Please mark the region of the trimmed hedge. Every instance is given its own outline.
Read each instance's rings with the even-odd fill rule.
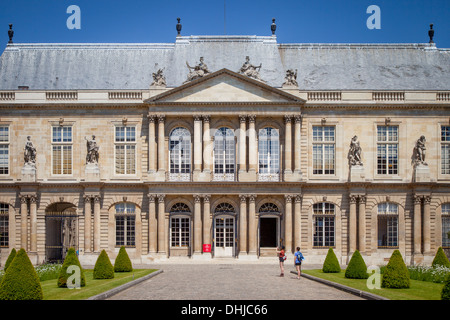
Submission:
[[[341,270],[340,265],[336,256],[332,248],[329,248],[327,255],[323,264],[322,272],[327,273],[337,273],[341,272]]]
[[[4,270],[5,273],[7,270],[7,269],[15,257],[17,253],[15,249],[16,248],[13,248],[10,253],[5,263]]]
[[[67,282],[68,278],[74,273],[67,273],[67,268],[71,266],[71,265],[75,265],[79,267],[80,269],[80,286],[82,287],[86,285],[86,281],[84,273],[84,271],[82,268],[74,248],[69,248],[66,255],[65,259],[61,268],[57,282],[58,287],[67,287]]]
[[[345,278],[358,279],[366,279],[370,276],[367,272],[367,267],[359,251],[357,249],[353,254],[347,267],[345,273]]]
[[[410,279],[409,272],[405,264],[401,254],[399,250],[395,250],[391,256],[382,277],[382,284],[381,284],[383,288],[410,288]]]
[[[128,255],[124,246],[121,246],[118,255],[115,260],[114,267],[114,272],[130,272],[133,270],[131,261]]]
[[[39,278],[25,250],[24,249],[20,249],[9,266],[0,284],[0,300],[43,300],[43,293]]]
[[[450,268],[450,262],[443,250],[442,247],[439,247],[437,252],[434,258],[432,263],[432,267],[435,267],[439,265],[445,267]]]
[[[114,268],[110,261],[110,260],[105,250],[102,250],[98,258],[97,259],[94,269],[93,276],[94,279],[110,279],[114,278]]]
[[[444,284],[444,286],[441,292],[441,300],[450,300],[450,276],[448,276]]]

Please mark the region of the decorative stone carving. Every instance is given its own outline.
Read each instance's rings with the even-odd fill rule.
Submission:
[[[8,37],[9,35],[9,42],[7,43],[12,44],[13,42],[13,40],[14,32],[12,28],[13,25],[11,24],[9,24]]]
[[[92,139],[85,139],[87,142],[87,149],[86,164],[98,164],[99,158],[99,147],[96,140],[95,139],[95,135],[92,135]]]
[[[425,143],[426,141],[425,136],[422,135],[416,142],[413,155],[413,163],[416,167],[418,165],[423,165],[427,166],[427,164],[425,161],[426,150]]]
[[[285,78],[285,82],[283,83],[282,87],[294,87],[292,86],[298,87],[298,82],[296,81],[297,77],[297,68],[295,71],[292,69],[288,69],[286,72]]]
[[[360,144],[358,140],[358,137],[356,135],[351,139],[349,152],[348,155],[349,163],[352,167],[353,166],[357,165],[362,166],[363,164],[361,160],[361,154],[362,148],[361,150]]]
[[[246,56],[246,60],[240,69],[239,72],[241,74],[257,80],[259,81],[263,81],[260,76],[259,72],[260,68],[261,70],[262,64],[261,62],[260,66],[255,66],[250,63],[250,59],[249,56]]]
[[[24,150],[24,158],[25,166],[30,166],[35,167],[36,163],[36,149],[34,146],[30,136],[28,136],[27,139]]]
[[[187,80],[183,83],[185,83],[201,78],[206,75],[210,73],[210,72],[207,66],[204,62],[204,58],[200,56],[200,63],[194,67],[192,67],[186,62],[189,72]]]
[[[162,69],[158,69],[158,71],[156,73],[152,73],[153,80],[154,80],[151,85],[151,87],[166,87],[166,81],[165,77],[163,73],[164,72],[164,68]]]

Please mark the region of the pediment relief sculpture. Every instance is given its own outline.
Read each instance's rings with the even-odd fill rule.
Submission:
[[[242,66],[239,71],[239,74],[241,74],[257,80],[260,81],[264,82],[261,78],[259,72],[262,66],[262,62],[259,66],[255,66],[250,63],[250,59],[249,56],[246,56],[246,60]]]
[[[189,73],[187,79],[184,83],[185,83],[201,78],[210,73],[211,73],[208,68],[206,64],[204,62],[204,58],[200,56],[200,63],[197,65],[193,67],[190,66],[188,62],[186,62],[186,64],[189,70]]]

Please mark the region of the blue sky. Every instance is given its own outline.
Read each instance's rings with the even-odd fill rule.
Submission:
[[[436,45],[440,48],[450,48],[450,0],[267,0],[129,0],[125,1],[105,0],[0,0],[0,51],[4,49],[8,40],[7,32],[9,23],[14,24],[14,43],[174,43],[176,35],[176,18],[180,16],[182,25],[182,35],[271,35],[270,27],[272,18],[276,18],[277,29],[276,34],[278,43],[426,43],[429,39],[427,34],[430,22],[434,24]],[[381,29],[367,29],[366,21],[372,15],[365,12],[370,5],[376,5],[380,8]],[[68,29],[66,23],[71,14],[66,12],[69,5],[77,5],[81,11],[80,29]]]

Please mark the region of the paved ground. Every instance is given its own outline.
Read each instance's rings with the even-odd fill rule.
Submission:
[[[109,300],[306,300],[362,300],[362,298],[305,278],[298,280],[295,274],[290,273],[295,267],[287,265],[285,269],[285,276],[281,278],[279,268],[276,262],[272,264],[174,264],[151,265],[152,268],[162,269],[163,273],[110,297]]]

